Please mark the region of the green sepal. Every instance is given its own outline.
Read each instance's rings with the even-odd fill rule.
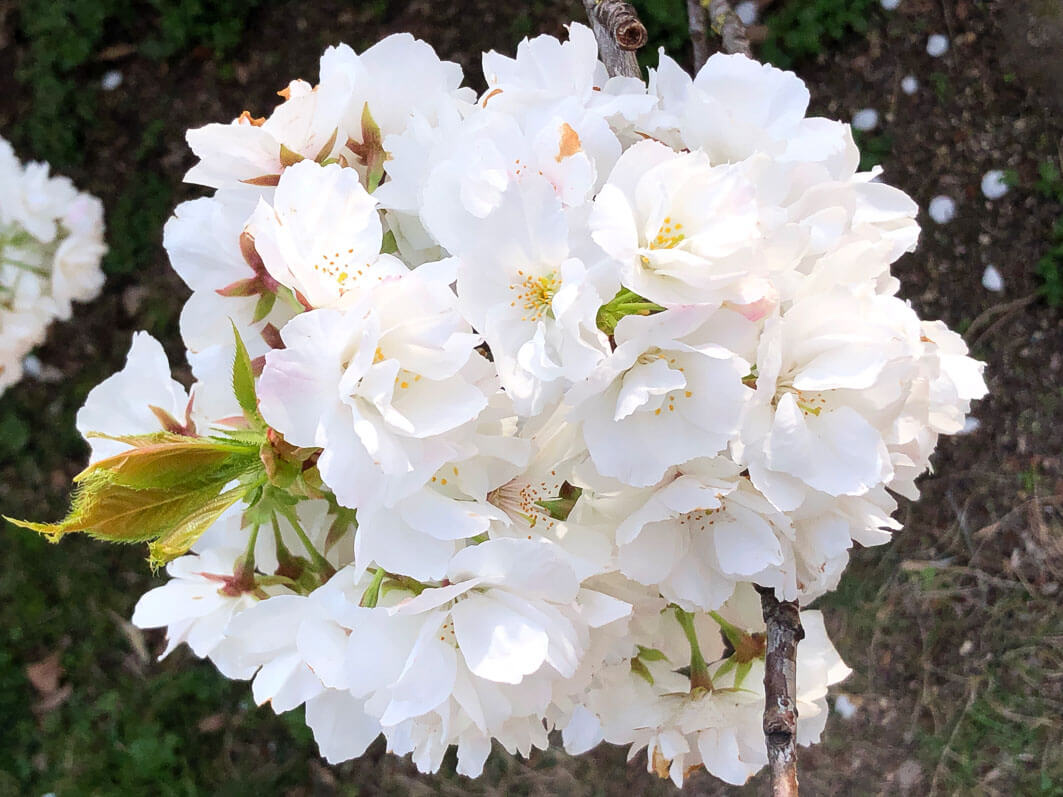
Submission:
[[[337,127],[333,132],[331,136],[325,144],[324,144],[315,157],[314,160],[323,165],[327,165],[326,161],[329,157],[335,145],[339,131]]]
[[[256,303],[252,320],[252,323],[258,323],[267,317],[275,305],[277,296],[271,292],[261,293]]]
[[[248,423],[254,429],[265,429],[265,424],[259,412],[254,377],[254,369],[247,350],[234,323],[232,325],[235,344],[235,351],[232,376],[233,391]]]
[[[359,159],[366,166],[366,189],[371,194],[380,184],[384,175],[383,165],[387,157],[382,145],[382,135],[379,125],[374,121],[367,101],[363,107],[361,118],[361,127],[362,139],[360,143],[349,139],[347,146]]]
[[[340,506],[332,499],[333,504],[330,513],[333,517],[324,545],[325,552],[330,551],[350,530],[357,529],[357,514],[356,510]]]
[[[283,167],[290,167],[306,159],[305,157],[299,153],[292,150],[282,143],[280,146],[279,160]]]
[[[651,648],[640,645],[637,645],[638,653],[636,657],[644,661],[668,661],[667,656],[661,651],[655,648]]]
[[[536,505],[544,509],[554,520],[566,521],[582,493],[581,488],[575,487],[564,481],[559,491],[559,497],[534,502]]]
[[[738,663],[734,681],[734,688],[739,689],[752,668],[752,660],[746,660]]]
[[[596,317],[596,324],[601,331],[611,336],[622,318],[629,315],[649,315],[666,310],[663,306],[649,301],[627,288],[621,288],[614,298],[599,308]]]
[[[388,574],[381,587],[383,594],[395,589],[399,589],[411,592],[415,595],[420,595],[427,587],[427,586],[409,576],[394,574]]]
[[[654,678],[645,664],[640,658],[637,657],[630,660],[630,667],[632,672],[645,680],[652,686],[654,683]]]
[[[248,506],[244,513],[243,519],[245,526],[272,524],[274,515],[284,515],[286,510],[299,502],[298,498],[267,484],[263,484],[254,497],[249,497]]]
[[[381,254],[396,254],[398,251],[398,246],[395,234],[392,230],[388,229],[384,234],[382,238],[381,249]]]

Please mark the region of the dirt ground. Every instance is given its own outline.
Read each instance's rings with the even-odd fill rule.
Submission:
[[[975,407],[978,429],[941,444],[920,502],[901,506],[903,529],[887,547],[858,551],[839,591],[821,602],[836,644],[855,673],[838,688],[856,708],[850,719],[832,711],[824,743],[802,754],[802,791],[808,795],[1063,794],[1063,314],[1040,298],[1034,266],[1049,246],[1050,230],[1063,208],[1035,189],[1042,164],[1063,161],[1063,4],[1056,0],[903,0],[896,11],[870,10],[867,33],[851,35],[794,65],[812,90],[814,113],[844,119],[866,106],[879,110],[880,124],[861,141],[879,155],[888,181],[908,191],[924,207],[942,193],[958,202],[955,220],[938,225],[923,213],[921,246],[895,267],[903,292],[924,318],[939,318],[964,333],[976,356],[986,361],[990,396]],[[141,552],[72,541],[55,548],[6,526],[0,530],[0,732],[0,793],[115,794],[669,794],[675,790],[644,773],[644,757],[625,765],[624,751],[606,748],[578,760],[552,749],[525,762],[496,752],[482,781],[469,782],[452,771],[426,778],[376,744],[364,759],[333,768],[319,761],[298,716],[278,719],[251,705],[246,684],[229,684],[183,650],[158,665],[149,654],[161,649],[161,635],[134,630],[124,619],[149,582]],[[63,509],[70,477],[83,466],[85,450],[73,430],[73,416],[90,387],[121,365],[133,330],[149,329],[180,362],[177,316],[187,292],[165,263],[160,225],[175,203],[198,193],[178,180],[193,161],[182,136],[188,127],[269,110],[290,77],[316,78],[316,61],[325,45],[343,40],[360,50],[390,32],[411,31],[475,76],[481,50],[513,51],[521,35],[562,32],[565,21],[583,18],[580,4],[563,0],[327,3],[265,2],[252,11],[239,43],[223,61],[205,47],[191,47],[160,61],[103,34],[99,53],[74,78],[95,99],[94,122],[83,130],[82,154],[61,170],[107,203],[114,255],[104,295],[55,328],[37,353],[52,379],[26,380],[0,398],[0,512],[18,517],[56,517]],[[12,82],[0,96],[0,135],[12,137],[23,157],[42,156],[19,123],[41,100],[38,87]],[[17,72],[29,56],[18,2],[0,0],[0,76]],[[981,177],[990,169],[1007,169],[1016,185],[991,202],[980,193]],[[731,791],[704,774],[690,777],[689,794],[761,793],[761,781]],[[49,694],[31,681],[27,667],[50,661],[59,674]],[[952,46],[937,60],[925,52],[929,33],[946,34]],[[1003,276],[1003,292],[981,286],[989,263]],[[120,70],[123,82],[115,91],[99,91],[101,77]],[[914,96],[899,88],[907,74],[920,81]]]

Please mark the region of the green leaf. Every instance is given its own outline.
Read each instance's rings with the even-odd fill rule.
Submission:
[[[208,484],[219,483],[223,485],[258,467],[258,450],[256,446],[214,437],[187,437],[164,432],[147,435],[118,437],[90,434],[89,437],[104,437],[129,444],[131,449],[92,464],[74,478],[75,483],[86,482],[98,474],[106,472],[113,483],[134,489],[161,488],[175,487],[189,489]]]
[[[247,350],[234,323],[232,324],[235,343],[235,352],[232,377],[234,394],[244,413],[245,417],[254,428],[263,428],[265,425],[258,410],[253,367]]]
[[[187,515],[165,534],[149,545],[149,562],[154,569],[186,553],[195,542],[225,511],[239,500],[246,491],[243,487],[237,487],[211,499]]]
[[[122,543],[157,541],[151,548],[151,561],[154,567],[184,553],[226,508],[235,503],[264,480],[257,446],[214,437],[188,437],[162,432],[154,434],[113,438],[129,444],[132,449],[93,464],[75,478],[76,489],[68,516],[58,523],[37,523],[10,519],[15,525],[38,532],[55,542],[68,533],[84,533],[95,538]],[[233,481],[240,482],[239,486],[221,493]]]
[[[85,533],[94,538],[123,543],[140,542],[157,538],[168,533],[212,498],[217,491],[210,486],[190,490],[173,487],[138,489],[114,483],[109,472],[101,471],[93,474],[80,485],[73,499],[71,511],[63,521],[52,525],[7,519],[17,526],[41,533],[54,542],[69,533]]]

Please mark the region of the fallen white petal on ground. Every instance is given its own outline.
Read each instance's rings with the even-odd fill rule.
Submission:
[[[994,292],[999,292],[1003,291],[1004,283],[1002,276],[998,270],[994,265],[991,264],[986,267],[982,277],[982,285],[988,290]]]
[[[955,217],[956,211],[956,203],[952,198],[942,195],[934,197],[930,202],[928,208],[928,212],[931,218],[938,224],[944,224],[949,222]]]

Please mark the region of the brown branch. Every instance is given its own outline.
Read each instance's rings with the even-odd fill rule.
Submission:
[[[752,53],[745,27],[727,0],[702,0],[708,7],[709,17],[713,30],[722,37],[722,52],[730,54],[740,53],[752,59]]]
[[[765,687],[765,703],[763,726],[769,761],[772,797],[798,797],[796,744],[797,734],[796,730],[797,716],[796,667],[797,645],[804,636],[797,602],[779,602],[772,589],[757,586],[761,599],[763,616],[767,627],[767,640],[764,683]]]
[[[693,48],[693,64],[695,75],[707,61],[710,53],[707,38],[707,10],[700,0],[687,0],[689,30]]]
[[[635,53],[648,40],[648,34],[632,5],[621,0],[582,0],[598,44],[600,58],[606,66],[610,76],[642,77]]]

